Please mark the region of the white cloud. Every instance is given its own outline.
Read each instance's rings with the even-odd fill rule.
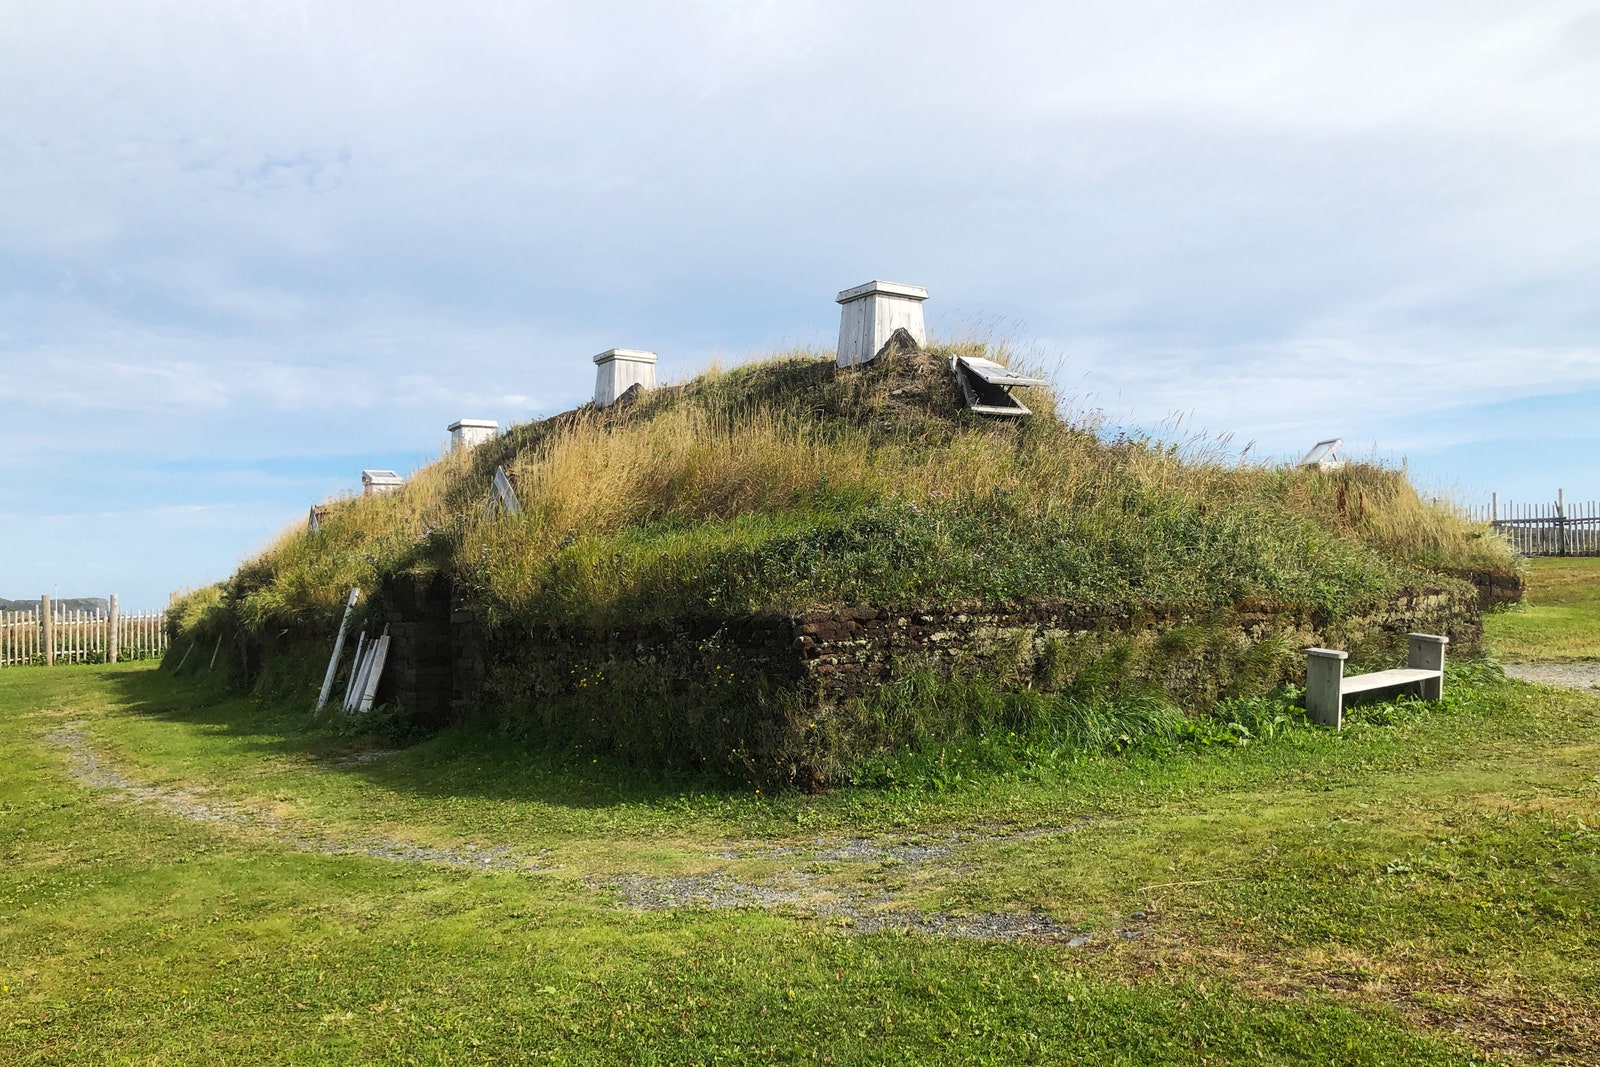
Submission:
[[[668,378],[720,353],[832,339],[835,290],[876,275],[929,285],[929,314],[946,329],[990,322],[1070,356],[1066,380],[1135,422],[1187,411],[1198,424],[1292,446],[1338,417],[1375,441],[1425,444],[1462,431],[1448,416],[1493,401],[1593,388],[1600,320],[1600,16],[1592,2],[1425,2],[815,3],[741,2],[473,5],[147,0],[0,3],[0,395],[24,444],[0,457],[12,485],[45,454],[71,474],[99,465],[180,461],[197,448],[236,457],[426,453],[454,417],[519,418],[582,401],[593,380],[589,354],[617,345],[658,349]],[[34,449],[57,419],[74,433]]]
[[[1080,382],[1092,391],[1091,401],[1113,415],[1150,424],[1177,413],[1213,432],[1230,432],[1242,427],[1266,449],[1286,454],[1322,436],[1372,439],[1388,452],[1441,444],[1438,437],[1419,435],[1417,423],[1440,413],[1572,391],[1600,389],[1600,348],[1561,351],[1492,349],[1469,350],[1409,349],[1371,338],[1365,340],[1304,338],[1244,348],[1167,351],[1110,346],[1084,341],[1054,346],[1071,354],[1059,376],[1067,386]]]

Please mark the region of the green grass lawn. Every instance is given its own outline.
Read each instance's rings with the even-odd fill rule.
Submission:
[[[770,796],[529,749],[462,731],[392,752],[382,739],[307,728],[303,712],[197,690],[144,665],[0,670],[0,1063],[52,1063],[703,1063],[1464,1064],[1541,1057],[1580,1065],[1600,1060],[1600,700],[1503,681],[1470,664],[1453,673],[1442,705],[1405,701],[1356,709],[1342,734],[1287,723],[1275,736],[1151,757],[1063,757],[1026,770],[938,778],[939,787]],[[685,887],[729,886],[773,906],[630,908],[629,886],[669,895]],[[1053,920],[1055,935],[1006,941],[949,935],[995,915]],[[426,847],[509,858],[502,869],[474,870],[415,860]]]
[[[1600,660],[1600,557],[1532,559],[1527,565],[1528,590],[1525,604],[1487,616],[1485,623],[1486,634],[1497,653],[1508,662]]]

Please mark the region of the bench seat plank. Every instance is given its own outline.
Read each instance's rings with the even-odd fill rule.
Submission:
[[[1342,680],[1342,693],[1350,694],[1425,681],[1442,677],[1441,671],[1409,668],[1400,668],[1359,675],[1345,676]]]

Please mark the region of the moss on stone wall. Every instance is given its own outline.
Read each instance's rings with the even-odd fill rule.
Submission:
[[[1032,728],[1069,709],[1157,700],[1200,714],[1222,699],[1257,695],[1303,676],[1303,648],[1317,643],[1352,650],[1352,668],[1392,664],[1410,630],[1448,633],[1458,654],[1474,650],[1482,632],[1475,591],[1463,585],[1401,595],[1360,614],[1325,618],[1299,609],[1246,605],[1231,611],[1100,610],[1061,604],[1004,609],[862,609],[603,633],[499,632],[482,646],[484,687],[474,703],[501,729],[558,745],[606,751],[645,763],[709,768],[762,784],[784,782],[818,787],[842,780],[885,751],[990,728],[983,702],[960,708],[953,693],[1030,693],[1044,699],[1005,700],[1014,728]]]

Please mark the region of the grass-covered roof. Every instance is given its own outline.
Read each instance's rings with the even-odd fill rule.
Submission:
[[[1511,571],[1514,562],[1503,544],[1451,508],[1421,499],[1402,472],[1359,464],[1328,473],[1244,462],[1215,451],[1097,434],[1092,423],[1063,416],[1041,389],[1029,393],[1030,419],[996,420],[963,411],[948,360],[957,348],[935,347],[840,370],[829,357],[800,353],[706,374],[612,409],[583,408],[530,424],[418,470],[398,494],[336,500],[316,533],[287,532],[231,579],[224,597],[244,620],[260,626],[294,627],[331,620],[349,588],[407,570],[442,570],[473,591],[491,620],[580,628],[662,623],[676,618],[784,613],[845,604],[1002,603],[1046,599],[1086,604],[1223,606],[1249,600],[1348,611],[1404,588],[1443,584],[1453,570]],[[492,474],[502,464],[514,476],[522,514],[484,515]]]

